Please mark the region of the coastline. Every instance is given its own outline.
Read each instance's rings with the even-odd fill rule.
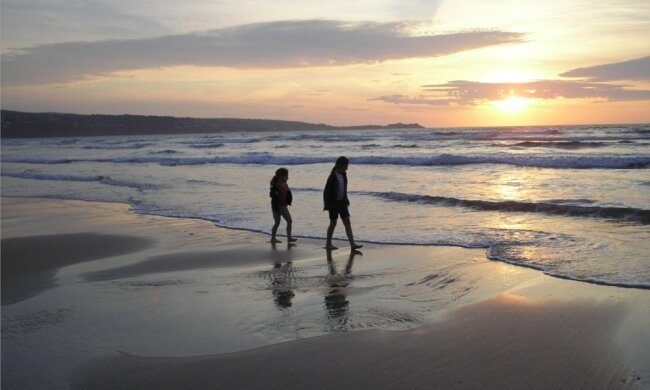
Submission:
[[[401,129],[420,129],[425,128],[417,123],[395,123],[383,125],[371,124],[343,126],[337,126],[320,123],[265,119],[227,118],[203,118],[139,115],[111,115],[38,112],[25,112],[3,109],[1,113],[1,137],[5,139],[12,138],[72,137],[142,135],[191,134],[221,134],[231,132],[257,132],[306,130],[311,131]]]
[[[524,385],[531,388],[650,388],[650,291],[597,285],[549,277],[538,271],[487,259],[483,249],[368,244],[356,259],[343,246],[328,259],[320,240],[301,239],[295,247],[271,247],[265,234],[219,228],[206,221],[135,214],[124,204],[42,199],[2,198],[2,377],[6,386],[50,384],[55,388],[202,388],[218,382],[227,388],[323,388],[334,386],[361,388],[478,388],[513,388]],[[35,375],[27,366],[31,362],[53,363],[57,363]]]

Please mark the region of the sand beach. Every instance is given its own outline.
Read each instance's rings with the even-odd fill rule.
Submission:
[[[599,389],[650,388],[650,290],[604,286],[549,277],[539,271],[488,260],[484,250],[439,246],[383,245],[366,243],[361,253],[351,253],[341,241],[339,250],[327,253],[321,240],[300,239],[295,246],[271,245],[266,234],[218,228],[208,221],[135,214],[127,204],[4,197],[2,201],[2,389],[48,388],[53,389],[329,389]]]
[[[650,389],[650,1],[382,1],[183,1],[56,0],[1,0],[0,69],[0,390],[134,389],[419,390]]]

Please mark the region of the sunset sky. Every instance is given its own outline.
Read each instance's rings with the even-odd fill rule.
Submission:
[[[207,0],[1,0],[2,56],[2,108],[22,111],[282,119],[345,125],[417,122],[428,127],[650,122],[650,0],[554,0],[538,1],[412,0],[303,1]]]

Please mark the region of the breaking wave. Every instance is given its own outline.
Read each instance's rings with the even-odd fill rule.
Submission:
[[[554,142],[532,141],[523,141],[512,145],[513,147],[534,148],[548,148],[567,149],[571,150],[575,149],[590,148],[595,148],[607,146],[608,144],[604,142],[573,141],[558,141]]]
[[[650,210],[646,210],[634,208],[616,207],[586,206],[571,204],[562,204],[571,200],[560,200],[545,202],[496,201],[458,199],[451,197],[432,196],[391,192],[359,192],[363,194],[373,196],[393,201],[456,207],[462,207],[485,211],[516,212],[522,212],[541,213],[555,215],[598,218],[632,221],[650,225]],[[591,203],[589,200],[580,199],[573,203]]]
[[[423,166],[438,166],[488,164],[497,164],[530,167],[566,169],[587,169],[591,168],[612,169],[635,169],[648,168],[650,164],[650,156],[579,156],[513,155],[494,154],[484,155],[464,155],[443,154],[435,156],[423,157],[353,156],[349,158],[353,164],[374,165]],[[331,157],[309,156],[280,156],[267,153],[249,153],[237,156],[181,157],[149,156],[136,156],[101,159],[58,159],[36,158],[3,158],[3,163],[58,164],[65,164],[81,162],[144,164],[158,164],[164,166],[218,164],[290,165],[307,165],[333,162]]]
[[[132,182],[121,180],[117,180],[110,177],[101,175],[89,176],[62,175],[52,174],[47,174],[39,173],[31,170],[27,170],[22,172],[2,172],[2,176],[10,177],[33,180],[64,181],[73,182],[97,182],[106,185],[118,187],[124,187],[133,188],[141,191],[161,188],[162,186],[153,184]]]

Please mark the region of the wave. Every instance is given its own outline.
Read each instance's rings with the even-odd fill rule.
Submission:
[[[39,173],[31,170],[27,170],[22,172],[2,172],[1,175],[4,176],[24,179],[39,180],[65,181],[84,182],[102,181],[105,177],[100,175],[88,176],[60,175],[52,174],[45,174]]]
[[[554,266],[539,264],[525,260],[516,259],[508,256],[505,256],[500,253],[500,249],[504,247],[503,245],[493,245],[488,247],[486,255],[488,259],[503,262],[514,265],[534,269],[542,272],[547,275],[558,278],[563,279],[600,285],[625,288],[650,289],[650,283],[646,282],[621,281],[607,280],[607,279],[573,275],[557,271]]]
[[[132,181],[117,180],[113,179],[107,176],[105,176],[100,182],[101,184],[118,187],[125,187],[137,189],[139,191],[150,190],[154,190],[158,189],[163,188],[163,186],[155,184],[130,182]]]
[[[1,172],[2,176],[33,180],[59,181],[80,182],[97,182],[101,184],[118,187],[125,187],[137,189],[139,191],[157,189],[162,188],[162,186],[153,184],[143,183],[139,183],[121,180],[112,179],[111,177],[102,175],[84,176],[69,175],[47,174],[39,173],[31,170],[27,170],[22,172]]]
[[[207,149],[220,148],[224,146],[225,144],[221,142],[217,143],[198,143],[188,144],[187,146],[191,148],[200,149]]]
[[[127,145],[123,145],[116,143],[115,144],[91,145],[83,146],[82,149],[91,150],[119,150],[140,149],[145,148],[153,145],[153,143],[138,143]]]
[[[423,142],[448,141],[460,140],[461,141],[527,141],[550,142],[571,142],[575,141],[582,142],[596,141],[643,140],[650,140],[650,132],[641,131],[629,132],[579,134],[573,133],[568,129],[561,130],[517,131],[506,131],[502,129],[473,129],[475,130],[457,131],[425,131],[414,133],[399,134],[395,139],[406,141]]]
[[[191,147],[197,145],[202,146],[211,147],[208,145],[212,145],[227,144],[247,144],[256,143],[260,142],[261,138],[235,138],[213,137],[204,137],[206,138],[201,138],[190,141],[180,141],[177,143]]]
[[[473,141],[533,141],[546,142],[555,141],[559,142],[584,141],[617,141],[622,139],[635,140],[650,140],[650,126],[646,125],[634,126],[616,126],[555,126],[509,127],[457,128],[450,129],[440,128],[409,131],[392,135],[395,139],[426,142],[462,140]]]
[[[65,158],[58,159],[38,158],[9,158],[3,157],[2,160],[3,163],[18,163],[35,164],[54,165],[63,164],[67,164],[75,162],[91,162],[92,160],[71,159]]]
[[[420,146],[416,144],[399,144],[395,145],[392,145],[391,148],[405,149],[409,149],[420,148]]]
[[[566,204],[570,205],[579,204],[592,204],[596,202],[590,199],[551,199],[553,200],[548,200],[548,203],[559,204]]]
[[[166,150],[153,151],[148,153],[155,155],[167,155],[180,153],[178,151],[171,149],[164,149]]]
[[[362,142],[367,142],[375,140],[382,137],[379,134],[367,135],[355,133],[341,133],[333,132],[331,133],[307,133],[289,134],[273,135],[256,139],[259,141],[280,141],[284,142],[293,141],[306,141],[329,142],[345,142],[349,143]]]
[[[614,169],[638,169],[650,167],[650,156],[582,156],[512,155],[497,154],[485,155],[462,155],[442,154],[437,156],[427,157],[401,157],[367,156],[349,157],[353,164],[374,165],[428,166],[472,165],[479,164],[497,164],[530,167],[566,169],[587,169],[591,168]],[[186,157],[168,157],[138,156],[102,159],[57,159],[35,158],[2,158],[3,163],[56,164],[65,164],[81,162],[144,164],[156,163],[163,166],[192,165],[219,164],[289,165],[308,165],[334,162],[331,157],[307,156],[279,156],[266,153],[249,153],[237,156]]]
[[[603,147],[609,145],[604,142],[572,141],[553,141],[549,142],[537,141],[524,141],[512,145],[513,147],[536,148],[547,148],[570,149],[593,148]]]
[[[650,135],[650,125],[642,125],[640,126],[636,126],[624,128],[620,130],[618,131],[622,133],[642,134],[646,134]]]
[[[131,164],[147,164],[156,163],[163,166],[192,165],[219,164],[243,164],[266,165],[305,165],[329,162],[333,162],[332,157],[289,157],[275,156],[264,153],[250,153],[239,156],[186,157],[168,157],[138,156],[98,159],[74,159],[66,158],[58,159],[36,158],[3,158],[2,163],[18,163],[51,165],[89,162],[100,163]]]
[[[508,256],[508,248],[521,245],[532,245],[540,241],[547,241],[551,235],[543,232],[527,231],[525,236],[529,238],[522,241],[521,235],[512,241],[505,237],[501,237],[497,231],[494,238],[484,237],[477,240],[437,240],[424,242],[412,241],[387,241],[366,239],[359,242],[381,245],[416,246],[448,246],[478,249],[486,249],[486,257],[491,260],[504,262],[538,270],[549,276],[594,284],[622,287],[627,288],[650,289],[650,283],[642,281],[607,279],[575,275],[561,272],[555,264],[540,264],[531,259],[521,259],[516,256]],[[175,218],[189,218],[209,221],[220,227],[237,231],[244,231],[269,235],[268,231],[262,228],[234,226],[222,220],[217,216],[208,216],[190,212],[183,213],[155,210],[144,206],[137,201],[130,200],[133,211],[143,214],[160,215]],[[316,239],[320,240],[325,238],[319,235],[298,235],[299,238]],[[313,188],[297,188],[293,190],[306,191],[321,191]]]
[[[612,219],[638,222],[644,224],[650,224],[650,210],[634,208],[617,207],[585,206],[547,202],[494,201],[457,199],[459,198],[400,193],[396,192],[358,192],[362,194],[378,197],[392,201],[469,208],[482,211],[519,212],[541,213],[554,215],[586,217]],[[589,203],[589,200],[579,200],[574,203]]]
[[[529,230],[531,231],[518,231],[514,238],[508,231],[494,231],[489,234],[470,235],[462,234],[458,235],[456,239],[450,238],[434,239],[422,241],[407,240],[403,241],[372,239],[361,241],[367,243],[395,245],[434,246],[451,246],[469,248],[484,248],[489,259],[535,269],[555,277],[590,283],[631,288],[650,289],[650,283],[642,278],[637,278],[633,276],[604,278],[597,273],[582,273],[579,268],[575,273],[565,267],[558,267],[557,263],[541,263],[532,258],[519,256],[510,249],[524,245],[532,245],[549,242],[572,245],[571,236],[563,237],[551,233]],[[238,222],[234,223],[224,220],[218,215],[192,211],[186,211],[165,207],[159,208],[141,198],[130,197],[125,201],[130,204],[133,211],[140,214],[146,214],[178,218],[189,218],[209,221],[218,226],[228,229],[254,232],[269,235],[268,229],[240,226]],[[98,201],[117,201],[105,199],[88,199],[82,196],[70,194],[66,196],[59,195],[39,196],[44,198],[89,200]],[[325,239],[322,235],[317,234],[296,236],[302,238]],[[297,188],[293,190],[314,191],[320,191],[314,188]],[[455,198],[446,198],[451,202]]]

